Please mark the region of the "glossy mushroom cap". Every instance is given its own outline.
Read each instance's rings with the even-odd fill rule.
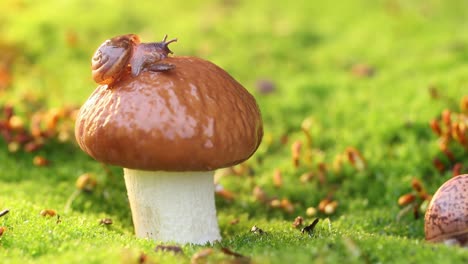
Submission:
[[[434,195],[425,214],[425,230],[426,240],[433,242],[439,242],[451,239],[457,240],[460,245],[468,243],[468,174],[464,174],[452,178],[443,184]]]
[[[254,153],[261,141],[263,130],[260,112],[253,96],[226,72],[212,63],[195,57],[172,57],[164,59],[165,63],[175,64],[175,69],[163,72],[144,71],[136,77],[127,76],[110,88],[106,85],[99,86],[81,108],[76,121],[75,134],[78,143],[83,150],[98,161],[131,169],[146,170],[181,171],[205,171],[233,165],[244,161]]]

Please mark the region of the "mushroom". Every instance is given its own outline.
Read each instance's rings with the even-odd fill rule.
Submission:
[[[76,120],[75,135],[81,149],[100,162],[123,167],[125,181],[135,229],[137,237],[148,238],[161,241],[201,244],[221,239],[216,216],[213,175],[216,169],[235,165],[249,158],[259,146],[263,135],[263,129],[260,111],[253,96],[224,70],[212,63],[196,57],[171,57],[164,60],[176,67],[168,71],[143,71],[137,76],[127,75],[110,87],[103,85],[98,86],[81,108]]]
[[[427,241],[432,242],[444,242],[448,244],[458,244],[464,246],[468,246],[468,174],[455,176],[443,184],[434,195],[429,205],[425,215],[425,236]]]

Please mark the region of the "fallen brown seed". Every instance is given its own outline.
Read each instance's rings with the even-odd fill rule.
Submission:
[[[326,198],[322,200],[321,200],[318,205],[318,207],[319,211],[324,212],[325,210],[326,205],[331,202],[331,200],[327,198]]]
[[[337,207],[338,207],[338,203],[337,201],[333,201],[325,205],[324,212],[324,213],[329,215],[334,213],[335,212]]]
[[[75,183],[76,188],[80,190],[89,192],[93,191],[97,184],[97,182],[95,178],[92,174],[88,173],[84,173],[78,177]]]
[[[3,110],[4,114],[6,120],[9,120],[14,114],[14,109],[12,105],[5,105]]]
[[[143,252],[141,252],[138,258],[138,262],[139,264],[143,264],[147,263],[148,259],[148,256]]]
[[[446,128],[450,128],[451,126],[451,111],[447,109],[445,109],[442,113],[442,119],[443,123],[448,127]]]
[[[294,221],[292,225],[294,228],[298,228],[298,227],[302,226],[304,220],[301,216],[297,216]]]
[[[267,199],[266,193],[263,190],[260,186],[255,186],[253,190],[253,195],[256,200],[261,202],[265,202]]]
[[[366,167],[366,163],[361,153],[356,149],[352,147],[348,147],[345,152],[347,156],[349,161],[353,167],[360,171],[364,170]]]
[[[310,217],[313,216],[315,216],[317,212],[316,208],[314,207],[308,207],[306,210],[306,215]]]
[[[445,149],[443,152],[445,155],[450,161],[450,162],[454,163],[456,161],[455,156],[452,151],[448,150],[450,149]]]
[[[438,158],[434,158],[433,160],[433,164],[436,169],[441,173],[445,170],[445,166]]]
[[[266,233],[260,228],[258,228],[255,224],[251,229],[250,231],[253,233],[262,235],[262,234]]]
[[[312,127],[313,123],[313,119],[310,117],[305,119],[304,119],[301,124],[301,129],[304,133],[306,137],[307,145],[305,146],[310,147],[312,146],[312,137],[310,131],[310,130]]]
[[[45,158],[42,156],[38,156],[40,155],[33,157],[33,163],[36,167],[37,166],[41,167],[49,165],[49,161]]]
[[[461,112],[466,113],[464,114],[468,114],[468,95],[467,95],[463,96],[463,97],[460,102],[460,106]]]
[[[291,146],[291,153],[292,157],[293,165],[295,168],[299,167],[300,163],[300,158],[302,143],[300,140],[295,140]]]
[[[13,153],[17,152],[20,148],[20,144],[18,142],[14,141],[12,143],[11,141],[8,145],[8,151],[12,153]]]
[[[294,211],[294,205],[288,200],[289,199],[283,198],[280,203],[280,207],[286,212],[289,213],[293,213]]]
[[[439,121],[435,119],[430,122],[430,126],[433,132],[438,136],[442,136],[442,130],[439,124]]]
[[[113,223],[112,219],[108,218],[102,218],[104,219],[100,219],[99,224],[102,225],[112,225]]]
[[[343,165],[345,159],[342,154],[337,154],[334,158],[332,165],[333,170],[337,173],[340,173],[342,169]]]
[[[424,191],[424,189],[420,180],[415,178],[413,179],[412,180],[411,185],[414,190],[418,193],[419,193]]]
[[[40,149],[41,147],[42,149],[43,144],[38,143],[34,141],[32,142],[28,142],[28,143],[24,145],[24,150],[27,152],[34,152]]]
[[[40,214],[42,216],[47,217],[45,216],[51,217],[55,216],[57,214],[55,210],[51,209],[45,209],[41,211]]]
[[[313,178],[314,174],[313,172],[307,172],[305,173],[300,176],[300,180],[303,184],[304,183],[308,182]]]
[[[275,187],[280,188],[283,184],[282,175],[280,170],[279,169],[275,169],[275,170],[273,174],[273,183]]]
[[[278,199],[274,199],[270,201],[270,206],[274,208],[278,208],[281,207],[281,201]]]
[[[463,166],[462,163],[456,163],[453,167],[452,172],[452,176],[454,177],[459,175],[462,174],[462,170]]]
[[[24,122],[22,118],[18,116],[14,115],[8,120],[8,126],[9,126],[11,130],[17,131],[23,129],[24,127]]]
[[[413,202],[415,199],[416,198],[414,194],[408,193],[409,194],[405,194],[399,197],[398,201],[398,205],[401,206],[405,206]]]

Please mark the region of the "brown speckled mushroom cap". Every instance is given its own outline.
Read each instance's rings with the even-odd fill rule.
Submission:
[[[97,161],[132,169],[144,170],[183,171],[205,171],[233,165],[244,161],[254,153],[261,141],[263,130],[260,112],[253,96],[226,72],[212,63],[196,57],[173,57],[165,59],[165,63],[175,64],[175,69],[164,72],[143,72],[138,76],[125,78],[110,88],[105,85],[98,86],[81,108],[76,121],[75,134],[79,146]]]
[[[434,195],[425,214],[425,230],[426,240],[433,242],[443,241],[447,239],[453,239],[457,240],[462,244],[467,243],[468,235],[468,174],[464,174],[452,178],[443,184]]]

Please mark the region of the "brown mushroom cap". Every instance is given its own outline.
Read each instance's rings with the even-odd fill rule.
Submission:
[[[128,76],[110,88],[105,85],[99,85],[81,108],[76,121],[75,134],[79,146],[92,157],[107,164],[118,165],[126,168],[143,170],[184,171],[205,171],[233,165],[244,161],[254,153],[262,140],[263,130],[260,112],[253,96],[226,72],[211,62],[195,57],[170,57],[163,62],[176,65],[175,69],[163,72],[146,71],[135,77]]]
[[[425,230],[426,240],[433,242],[443,241],[447,239],[456,239],[462,244],[467,243],[468,235],[468,174],[464,174],[452,178],[443,184],[434,195],[425,214]]]

